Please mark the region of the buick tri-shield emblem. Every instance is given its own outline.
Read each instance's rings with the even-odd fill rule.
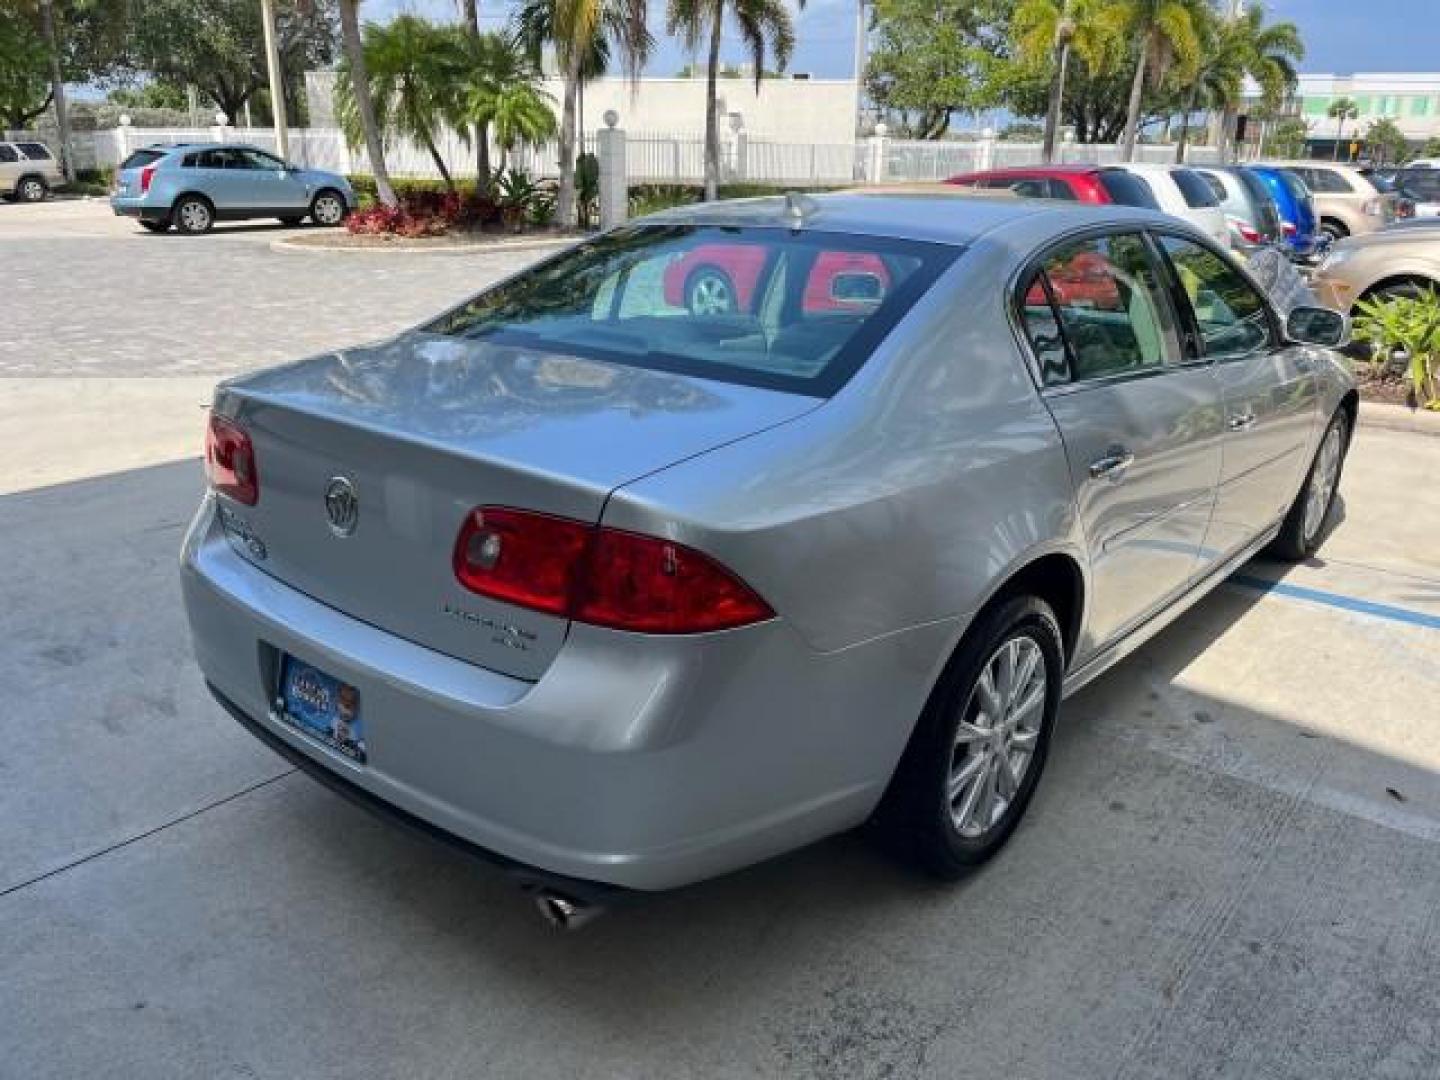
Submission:
[[[325,491],[324,502],[331,530],[338,536],[348,536],[353,533],[358,523],[359,506],[357,493],[353,484],[348,478],[341,476],[330,478]]]

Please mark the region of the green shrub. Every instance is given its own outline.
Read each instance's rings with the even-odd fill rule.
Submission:
[[[1440,294],[1431,286],[1416,296],[1384,296],[1361,300],[1357,305],[1358,314],[1354,324],[1354,335],[1357,340],[1370,342],[1372,346],[1372,363],[1378,372],[1388,368],[1392,357],[1399,353],[1405,363],[1405,375],[1412,404],[1432,410],[1440,410]]]

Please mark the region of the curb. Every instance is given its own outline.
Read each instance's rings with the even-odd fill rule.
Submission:
[[[381,246],[348,246],[308,243],[292,238],[284,238],[271,241],[268,245],[271,251],[282,253],[359,255],[402,253],[409,254],[420,253],[445,256],[551,250],[580,242],[584,237],[564,237],[558,238],[495,241],[483,243],[423,244],[402,241]]]
[[[1360,404],[1359,420],[1362,427],[1435,436],[1440,436],[1440,412],[1420,409],[1411,409],[1403,406],[1378,402],[1368,402],[1362,400]]]

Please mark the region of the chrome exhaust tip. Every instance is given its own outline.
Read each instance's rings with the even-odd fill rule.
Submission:
[[[563,931],[577,931],[604,913],[604,908],[578,901],[549,890],[541,890],[535,894],[535,902],[540,915],[550,926]]]

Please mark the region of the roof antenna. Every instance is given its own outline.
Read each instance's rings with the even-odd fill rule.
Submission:
[[[797,227],[802,224],[805,218],[815,212],[818,208],[815,200],[800,192],[792,190],[785,192],[784,196],[786,205],[785,212],[788,217],[792,218]]]

